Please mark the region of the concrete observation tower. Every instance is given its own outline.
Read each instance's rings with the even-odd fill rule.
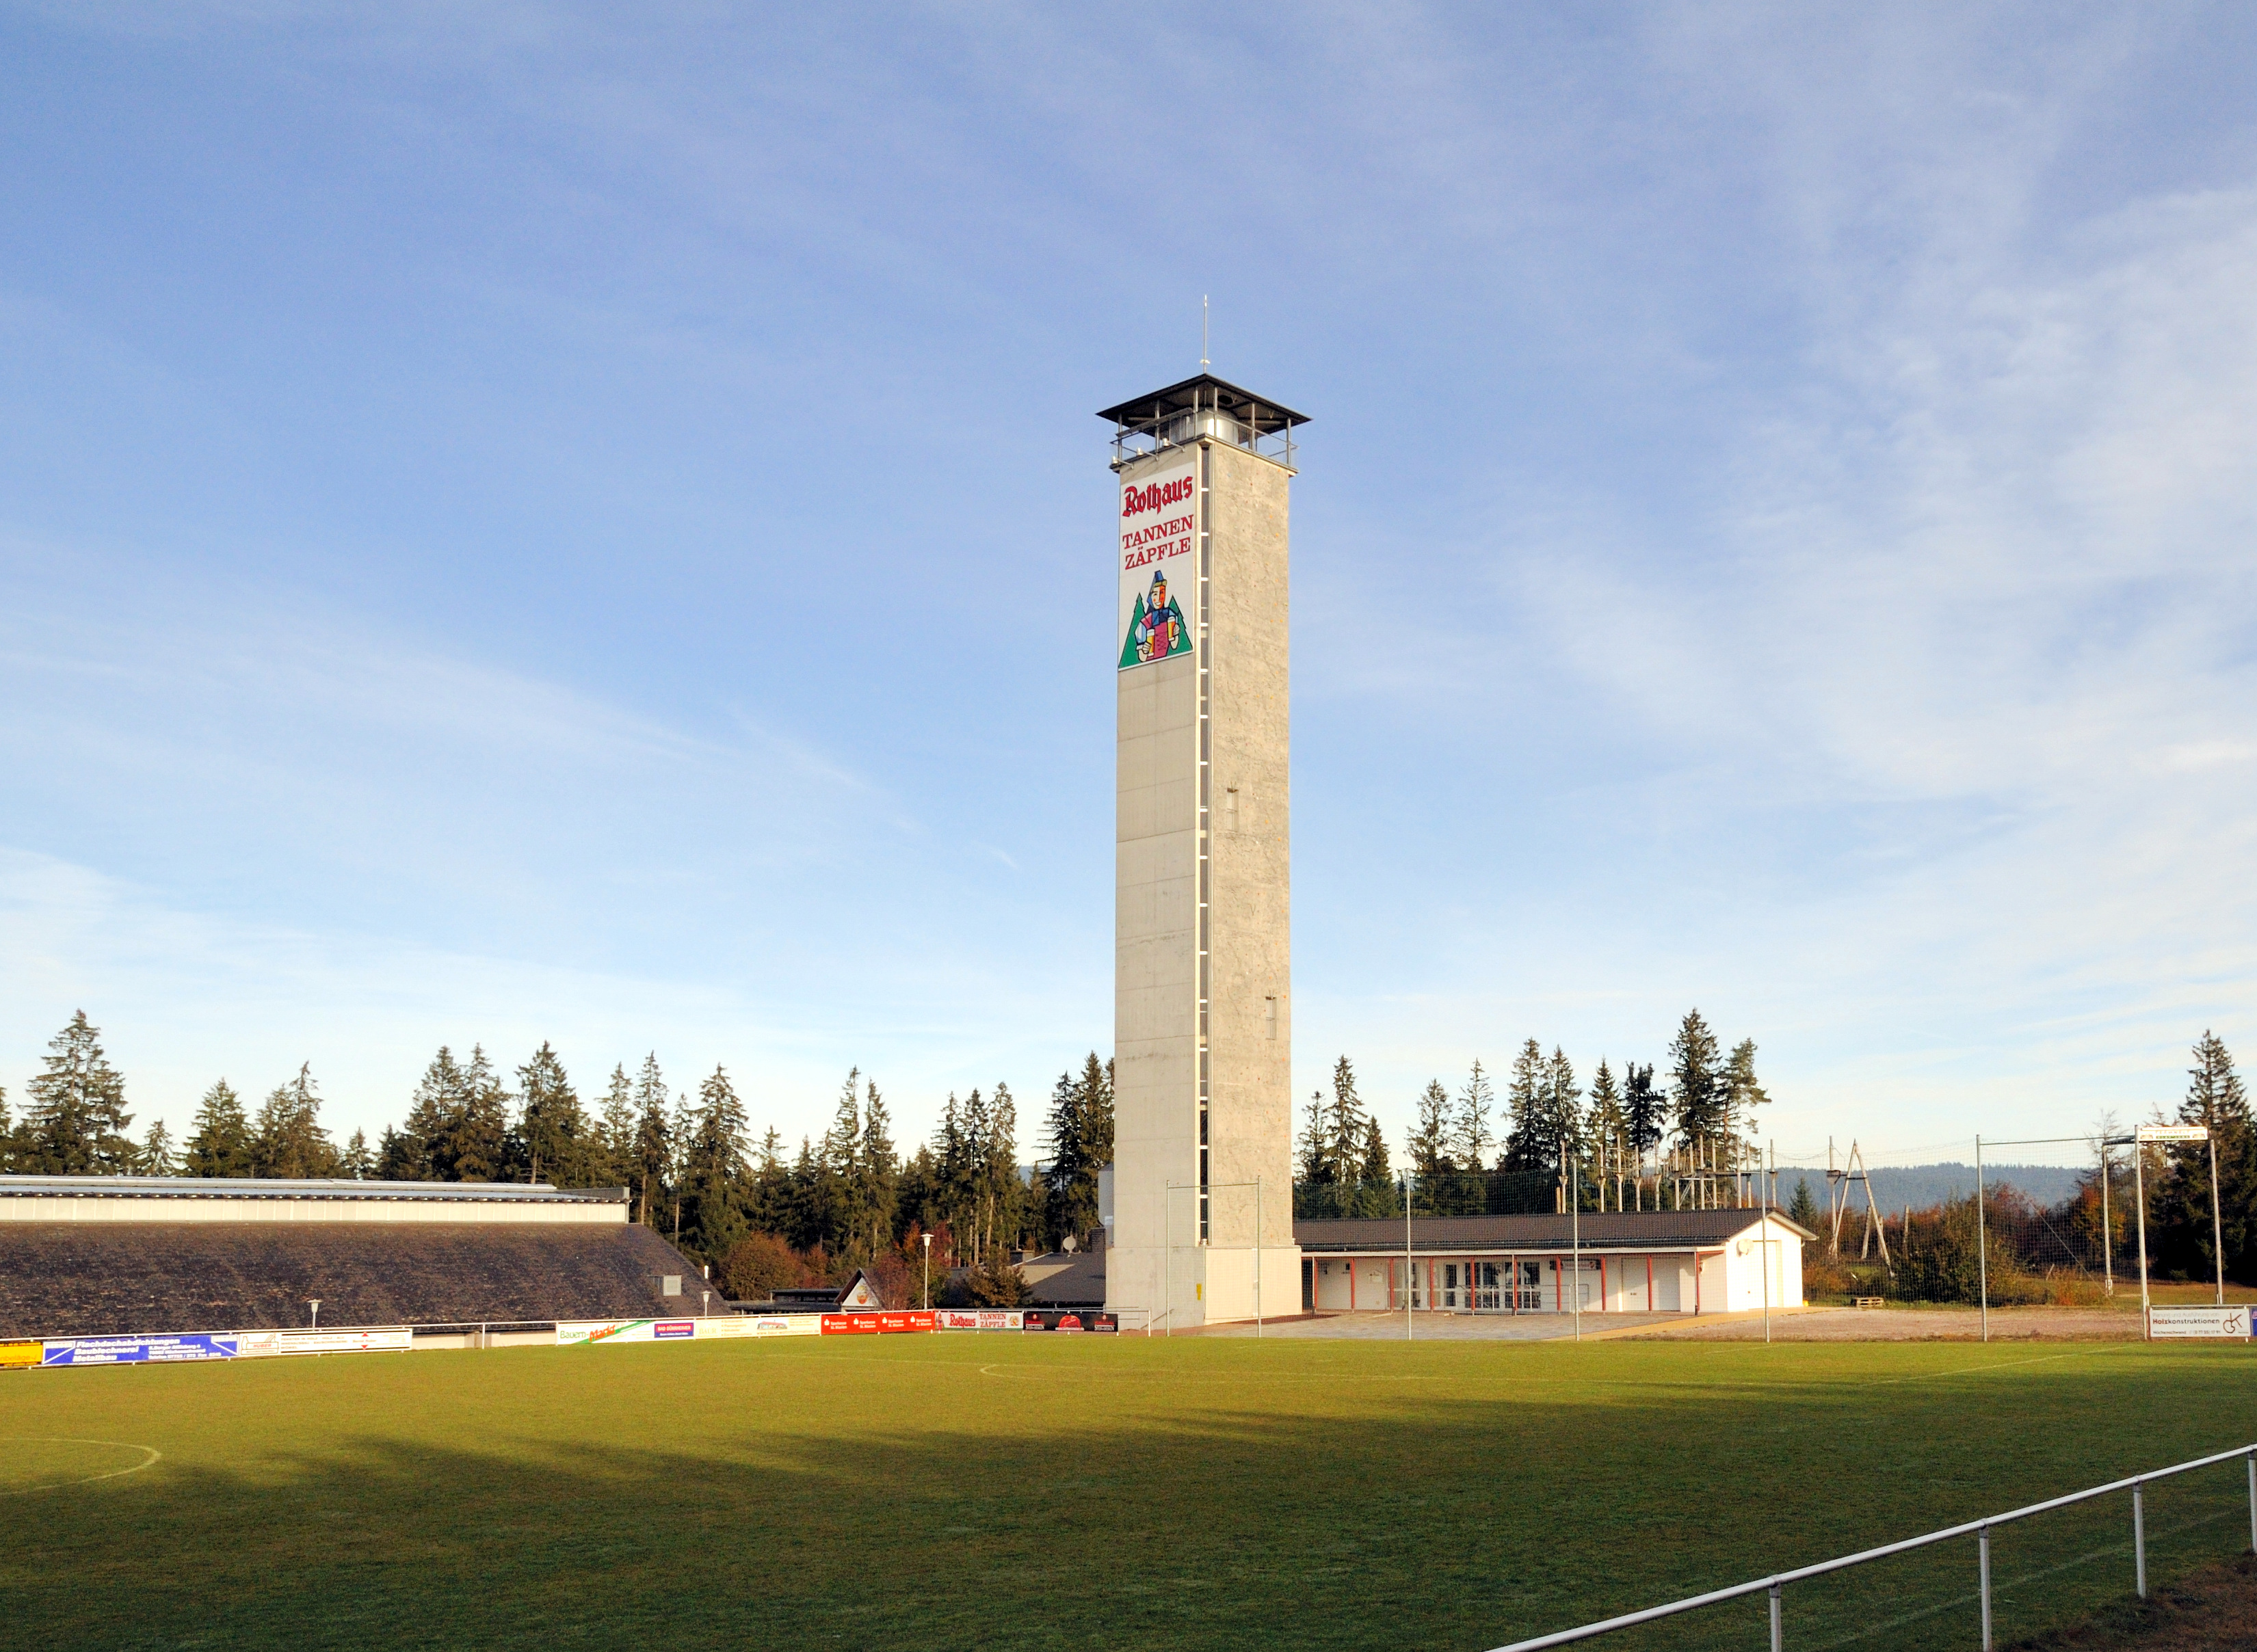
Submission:
[[[1101,413],[1114,427],[1112,466],[1118,477],[1115,1139],[1107,1306],[1167,1330],[1298,1312],[1301,1269],[1292,1227],[1289,790],[1288,497],[1299,414],[1206,373]]]

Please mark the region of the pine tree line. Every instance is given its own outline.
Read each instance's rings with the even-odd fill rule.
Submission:
[[[725,1067],[676,1094],[653,1053],[633,1075],[617,1064],[596,1103],[584,1102],[549,1042],[507,1075],[477,1045],[464,1059],[442,1046],[412,1091],[405,1115],[371,1146],[358,1130],[340,1147],[321,1123],[319,1085],[307,1065],[252,1111],[223,1077],[200,1098],[188,1138],[176,1146],[159,1120],[138,1143],[129,1136],[124,1084],[82,1011],[58,1034],[16,1122],[0,1091],[0,1168],[24,1173],[542,1183],[562,1188],[626,1187],[633,1216],[724,1276],[734,1253],[755,1284],[831,1279],[859,1265],[896,1274],[925,1262],[928,1233],[933,1268],[985,1267],[1002,1280],[1010,1252],[1073,1237],[1086,1244],[1099,1225],[1097,1172],[1113,1155],[1112,1066],[1092,1052],[1079,1074],[1061,1074],[1042,1125],[1045,1157],[1031,1177],[1021,1173],[1015,1099],[1007,1084],[948,1098],[931,1140],[904,1157],[880,1088],[858,1069],[846,1075],[830,1128],[791,1155],[773,1127],[754,1142],[746,1110]]]
[[[1402,1207],[1383,1129],[1361,1101],[1351,1062],[1343,1055],[1335,1064],[1329,1094],[1321,1090],[1312,1094],[1298,1143],[1294,1209],[1295,1217],[1383,1217],[1400,1214]]]
[[[1619,1076],[1603,1056],[1586,1087],[1562,1048],[1530,1037],[1518,1050],[1508,1074],[1501,1115],[1492,1081],[1479,1060],[1454,1094],[1437,1078],[1422,1092],[1406,1145],[1409,1168],[1424,1182],[1443,1183],[1453,1175],[1502,1174],[1557,1180],[1569,1165],[1582,1165],[1585,1175],[1663,1173],[1661,1149],[1695,1153],[1703,1142],[1746,1144],[1752,1140],[1756,1109],[1770,1100],[1755,1073],[1756,1043],[1744,1039],[1727,1055],[1696,1009],[1684,1016],[1671,1046],[1667,1087],[1657,1085],[1652,1063],[1627,1063]]]

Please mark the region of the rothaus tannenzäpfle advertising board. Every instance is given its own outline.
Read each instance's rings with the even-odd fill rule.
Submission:
[[[1195,461],[1188,455],[1180,465],[1143,474],[1138,480],[1121,483],[1119,552],[1119,667],[1124,670],[1192,652],[1196,601],[1197,491]]]

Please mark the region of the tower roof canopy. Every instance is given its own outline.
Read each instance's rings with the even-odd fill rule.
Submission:
[[[1277,434],[1309,421],[1307,417],[1207,373],[1204,373],[1100,412],[1097,416],[1121,426],[1150,427],[1201,408],[1222,413],[1257,434]]]

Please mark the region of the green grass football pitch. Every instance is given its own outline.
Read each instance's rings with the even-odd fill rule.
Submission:
[[[2123,1474],[2257,1440],[2257,1355],[2245,1346],[1483,1345],[1069,1338],[997,1335],[534,1349],[27,1373],[0,1377],[0,1588],[11,1644],[27,1646],[478,1645],[1478,1648],[1997,1511]],[[1787,1646],[1974,1646],[1972,1543],[1789,1590]],[[2132,1585],[2128,1503],[2114,1499],[1997,1537],[2000,1644],[2124,1596]],[[2247,1546],[2246,1486],[2238,1465],[2154,1488],[2148,1501],[2150,1564],[2159,1579]],[[1601,1646],[1763,1646],[1760,1599]]]

